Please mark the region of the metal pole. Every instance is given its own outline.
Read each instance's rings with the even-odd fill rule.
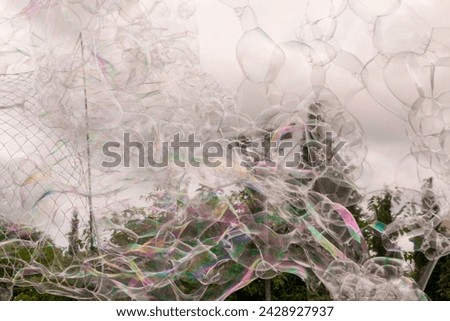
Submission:
[[[271,281],[270,279],[266,279],[265,282],[265,301],[271,301]]]
[[[80,31],[80,39],[81,51],[83,67],[83,73],[84,95],[85,115],[86,137],[86,141],[87,145],[86,149],[87,155],[87,165],[88,187],[88,191],[87,195],[89,212],[89,232],[90,236],[89,245],[91,252],[93,253],[97,251],[95,244],[94,235],[95,231],[94,226],[93,199],[92,201],[92,183],[91,160],[90,139],[89,126],[89,122],[88,103],[87,96],[86,79],[84,63],[85,59],[84,54],[84,46],[82,34]]]
[[[271,281],[270,279],[266,279],[265,282],[265,301],[271,301]],[[264,205],[265,211],[267,214],[268,208],[267,200],[264,200]],[[267,244],[269,243],[269,233],[266,229],[266,231],[265,235]],[[264,223],[267,227],[267,216],[266,215],[264,219]],[[267,254],[267,245],[265,248],[266,256]]]

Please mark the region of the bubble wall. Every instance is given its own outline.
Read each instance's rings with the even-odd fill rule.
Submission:
[[[39,292],[83,300],[222,300],[259,278],[269,280],[284,272],[296,275],[312,288],[323,283],[333,300],[428,300],[425,289],[437,261],[450,253],[447,194],[450,174],[450,27],[445,14],[450,4],[439,0],[301,0],[282,5],[272,1],[232,0],[22,0],[1,2],[0,8],[0,299],[11,300],[14,287],[33,287]],[[402,170],[429,174],[408,174],[415,186],[389,186],[383,194],[367,187],[374,178],[368,161],[371,151],[363,125],[372,117],[378,133],[394,139],[383,117],[389,113],[408,137],[409,158]],[[217,57],[209,58],[222,76],[239,80],[236,89],[223,83],[205,67],[206,42],[217,43],[222,37],[232,44],[234,69]],[[225,21],[221,32],[208,39],[208,23],[201,19],[209,5],[211,20]],[[410,257],[418,253],[426,258],[422,269]],[[395,156],[385,155],[381,170],[395,162]],[[291,28],[280,7],[295,15]],[[388,219],[380,210],[382,202],[389,207]],[[369,104],[376,105],[376,111],[369,115]],[[375,239],[382,249],[375,250]],[[227,38],[233,31],[237,39]]]

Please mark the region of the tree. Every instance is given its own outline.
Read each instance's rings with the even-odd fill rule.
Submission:
[[[378,224],[388,225],[394,221],[394,218],[391,210],[392,208],[392,195],[390,191],[386,189],[381,195],[376,195],[371,197],[368,204],[368,209],[374,213]],[[368,245],[369,252],[372,257],[378,256],[382,257],[387,256],[387,251],[384,246],[382,241],[381,232],[376,229],[371,229],[365,228],[365,235],[366,241]]]
[[[294,150],[298,146],[301,153],[301,164],[298,164],[298,168],[304,170],[310,170],[318,173],[318,177],[296,178],[288,178],[285,183],[301,186],[312,183],[311,190],[327,197],[333,202],[339,203],[345,206],[355,206],[361,200],[361,196],[349,177],[345,174],[343,169],[331,159],[331,155],[326,152],[331,149],[334,143],[331,133],[326,132],[326,125],[323,107],[320,103],[314,103],[309,106],[304,134],[299,137]],[[327,290],[323,285],[314,288],[314,290],[307,286],[305,282],[296,276],[283,273],[270,280],[256,280],[230,297],[230,299],[264,299],[268,284],[272,283],[271,300],[277,300],[290,299],[294,300],[317,299],[331,299]],[[265,209],[265,198],[251,188],[245,188],[240,195],[241,199],[254,214]],[[303,128],[303,124],[292,122],[278,139],[281,141],[294,138],[294,133],[297,128]],[[307,213],[302,207],[291,204],[290,210],[294,215],[301,216]],[[265,146],[268,146],[275,132],[269,129],[263,138]],[[269,156],[266,149],[265,161],[270,161]],[[282,226],[274,232],[283,233]],[[291,198],[298,198],[301,196],[293,194]],[[299,204],[304,204],[304,200],[298,199]]]
[[[450,256],[441,257],[437,262],[430,262],[422,252],[416,251],[413,255],[413,259],[415,266],[414,276],[418,279],[420,278],[425,279],[427,276],[423,273],[427,273],[427,269],[434,268],[428,280],[424,280],[423,282],[427,281],[425,291],[432,300],[450,300]],[[432,219],[440,213],[440,207],[436,199],[433,187],[433,178],[431,177],[424,180],[422,187],[422,215],[428,220]],[[441,233],[445,233],[446,229],[441,223],[435,227],[436,232]]]
[[[391,223],[396,219],[395,215],[392,211],[392,201],[395,201],[390,190],[385,191],[370,198],[368,208],[376,217],[377,222],[370,227],[366,219],[361,214],[361,209],[357,208],[352,211],[359,225],[362,230],[369,248],[371,257],[380,256],[390,256],[394,254],[386,250],[382,241],[382,228],[377,229],[376,226],[385,226]],[[439,259],[437,263],[430,261],[421,251],[417,250],[416,251],[403,253],[403,258],[411,263],[414,268],[409,276],[419,283],[425,271],[432,265],[436,264],[430,277],[427,281],[424,291],[432,300],[450,300],[450,260],[450,256],[446,256]],[[433,189],[433,179],[429,178],[424,180],[422,187],[421,211],[417,214],[428,220],[439,214],[440,208]],[[417,249],[421,246],[423,238],[422,235],[410,240],[414,242]],[[445,233],[445,227],[439,225],[435,227],[435,231],[439,233]],[[399,232],[404,234],[408,230],[404,230]]]
[[[76,256],[77,256],[82,245],[81,243],[82,243],[80,239],[79,238],[79,225],[78,212],[75,208],[72,213],[71,230],[68,235],[69,244],[68,247],[68,251],[69,255]]]
[[[286,273],[282,273],[271,280],[271,301],[308,301],[312,300],[314,301],[331,300],[328,290],[322,285],[320,285],[314,289],[310,287],[300,278],[292,274]],[[261,279],[257,279],[245,287],[237,291],[228,297],[227,300],[232,301],[260,301],[265,299],[265,282]]]

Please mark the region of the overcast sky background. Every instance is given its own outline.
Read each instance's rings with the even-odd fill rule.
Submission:
[[[369,166],[365,165],[365,174],[360,182],[370,190],[382,189],[384,184],[391,185],[396,183],[402,186],[416,188],[420,186],[420,180],[432,174],[431,172],[422,170],[418,178],[415,161],[409,154],[410,143],[406,133],[406,123],[394,115],[375,101],[366,91],[362,90],[344,101],[346,110],[358,119],[365,133],[365,141],[368,148],[367,162]],[[201,63],[205,71],[210,74],[220,83],[236,92],[244,79],[243,74],[236,58],[236,45],[242,34],[240,23],[234,11],[219,0],[192,0],[197,6],[195,17],[197,24]],[[295,39],[295,32],[305,14],[307,0],[250,0],[251,6],[255,11],[260,27],[278,44]],[[371,25],[348,9],[340,17],[335,37],[342,48],[356,55],[365,64],[374,54],[368,35]],[[408,5],[415,9],[423,19],[431,25],[443,25],[450,26],[446,12],[450,12],[450,1],[442,0],[407,0]],[[238,104],[239,111],[254,117],[262,111],[259,101],[251,93],[247,93],[246,105]],[[368,6],[368,12],[380,12],[398,0],[357,0]],[[333,80],[333,75],[329,72],[328,81],[340,98],[355,83],[341,83]],[[26,0],[3,2],[0,7],[4,16],[7,12],[2,8],[22,8]],[[320,11],[320,4],[329,2],[329,0],[312,0]],[[55,34],[65,35],[65,30],[55,30]],[[337,4],[342,0],[332,0]]]

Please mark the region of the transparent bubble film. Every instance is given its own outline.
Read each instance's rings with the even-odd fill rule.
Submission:
[[[323,285],[333,300],[429,300],[425,289],[438,261],[450,253],[448,189],[450,182],[450,41],[449,2],[437,0],[291,0],[287,1],[225,0],[7,0],[0,3],[0,300],[11,300],[14,288],[33,287],[37,292],[83,300],[223,300],[258,279],[270,280],[285,272],[303,279],[311,290]]]

